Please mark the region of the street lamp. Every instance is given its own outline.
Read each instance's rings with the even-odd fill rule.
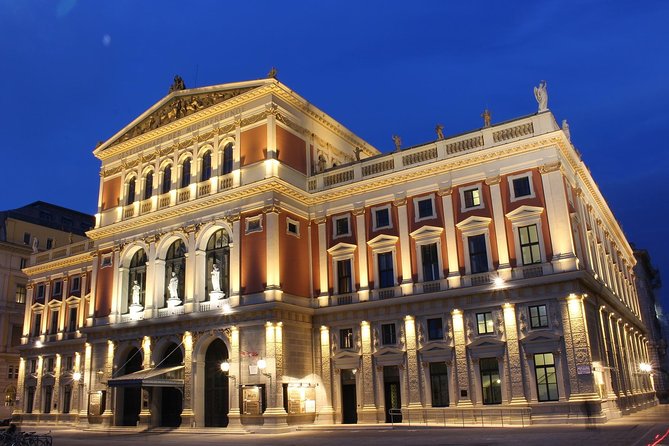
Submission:
[[[79,382],[81,378],[81,373],[79,372],[74,372],[72,375],[72,380],[76,382]]]
[[[269,390],[270,396],[273,396],[272,389],[272,377],[271,373],[265,373],[264,370],[265,370],[267,365],[265,360],[261,358],[257,361],[257,366],[261,373],[263,375],[269,378]]]

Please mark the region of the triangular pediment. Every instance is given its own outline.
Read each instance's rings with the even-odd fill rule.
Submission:
[[[333,246],[326,251],[334,257],[345,255],[349,255],[353,253],[358,246],[351,244],[342,242]]]
[[[468,230],[473,230],[481,228],[487,228],[493,219],[488,217],[478,216],[471,216],[456,224],[459,229],[463,231]]]
[[[442,232],[443,232],[443,228],[432,226],[426,225],[410,233],[411,237],[418,241],[420,240],[427,239],[439,238]]]
[[[539,331],[532,331],[521,340],[525,343],[530,342],[548,342],[559,341],[560,336],[552,331],[548,330],[543,330]]]
[[[540,207],[524,205],[506,214],[507,219],[511,221],[527,219],[535,219],[539,217],[542,213],[544,209]]]
[[[351,359],[355,359],[357,361],[360,355],[356,352],[348,350],[341,350],[334,354],[334,359],[339,360]]]
[[[216,86],[173,91],[113,136],[94,151],[95,153],[138,136],[144,134],[228,100],[266,84],[268,80],[260,80],[247,82],[220,85]]]
[[[396,245],[398,238],[399,237],[385,234],[381,234],[366,243],[371,247],[374,248],[391,247]]]

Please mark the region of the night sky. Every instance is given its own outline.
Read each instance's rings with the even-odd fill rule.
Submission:
[[[549,107],[559,121],[569,119],[572,138],[631,242],[649,250],[655,265],[669,277],[669,243],[664,231],[669,211],[664,197],[669,160],[666,133],[669,121],[669,1],[513,1],[426,2],[388,1],[285,2],[267,1],[152,1],[0,0],[0,150],[3,154],[2,176],[7,192],[0,196],[0,210],[18,207],[38,199],[91,213],[96,213],[99,163],[91,153],[98,141],[107,139],[167,94],[174,74],[180,74],[189,88],[265,77],[272,65],[278,68],[278,79],[383,152],[393,150],[392,134],[401,135],[404,147],[433,140],[435,123],[444,123],[446,136],[481,127],[481,110],[491,108],[494,123],[533,113],[538,108],[531,89],[543,79],[548,81]]]

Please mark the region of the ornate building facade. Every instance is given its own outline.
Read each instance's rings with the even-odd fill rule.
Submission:
[[[125,426],[235,427],[261,425],[268,429],[303,423],[383,422],[415,416],[438,416],[492,408],[530,416],[533,422],[569,419],[587,403],[606,419],[655,403],[650,377],[638,367],[648,361],[648,343],[636,292],[632,249],[565,131],[548,110],[544,84],[536,93],[540,112],[493,126],[488,112],[484,128],[447,138],[438,127],[436,140],[406,149],[396,137],[396,151],[384,155],[274,78],[186,90],[179,77],[168,95],[94,151],[102,163],[96,228],[88,232],[91,241],[70,246],[67,258],[38,258],[26,271],[31,277],[21,350],[19,404],[13,415],[23,422],[65,422]],[[54,280],[69,280],[78,273],[81,293],[55,300],[52,292]]]

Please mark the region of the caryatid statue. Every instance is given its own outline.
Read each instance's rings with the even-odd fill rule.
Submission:
[[[534,87],[534,92],[535,98],[538,103],[538,112],[542,112],[548,110],[548,106],[547,105],[548,101],[548,97],[546,81],[542,80],[538,87]]]

